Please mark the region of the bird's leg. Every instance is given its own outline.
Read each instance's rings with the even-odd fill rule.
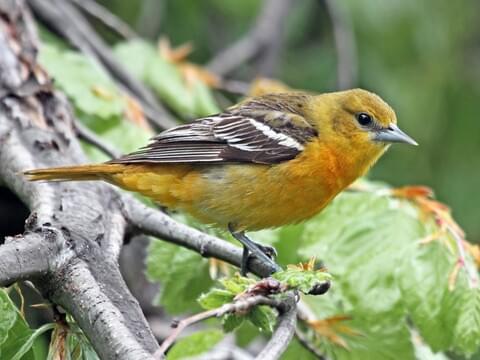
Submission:
[[[245,235],[244,231],[235,231],[232,225],[230,223],[228,228],[233,237],[243,244],[243,251],[241,267],[241,273],[243,276],[247,274],[248,270],[248,261],[250,256],[254,256],[263,261],[271,265],[275,272],[281,270],[281,267],[273,261],[274,257],[277,255],[276,251],[273,247],[269,246],[262,245],[255,242]]]

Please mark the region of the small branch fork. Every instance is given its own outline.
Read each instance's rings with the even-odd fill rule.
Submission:
[[[163,359],[167,351],[175,341],[182,331],[189,326],[204,320],[214,317],[221,317],[227,314],[232,314],[239,313],[244,314],[249,312],[253,307],[261,305],[267,305],[277,309],[280,314],[277,327],[271,341],[267,345],[263,351],[257,357],[257,359],[277,359],[283,352],[288,345],[295,331],[296,323],[296,312],[295,295],[289,292],[287,300],[281,300],[263,295],[259,295],[240,298],[232,303],[226,304],[216,309],[209,310],[199,313],[180,321],[174,325],[174,331],[164,341],[154,355],[154,359]]]

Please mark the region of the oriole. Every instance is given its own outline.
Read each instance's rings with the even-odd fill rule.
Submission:
[[[276,227],[305,220],[322,210],[336,195],[368,170],[393,142],[400,142],[416,145],[415,141],[398,128],[394,110],[377,95],[362,89],[355,89],[317,95],[300,92],[279,93],[250,98],[222,113],[206,117],[165,131],[154,137],[149,145],[135,152],[102,164],[73,166],[25,171],[30,180],[103,180],[129,190],[138,192],[169,208],[183,210],[206,223],[227,228],[244,246],[244,259],[241,271],[246,272],[249,251],[266,260],[268,248],[253,242],[244,235],[244,231]]]

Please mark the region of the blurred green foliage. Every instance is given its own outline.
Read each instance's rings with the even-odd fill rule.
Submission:
[[[210,349],[218,343],[224,336],[221,330],[216,330],[206,330],[198,332],[183,338],[178,341],[168,353],[167,360],[177,360],[184,359],[198,355]]]
[[[480,291],[470,285],[465,267],[453,278],[459,255],[451,237],[444,234],[433,243],[421,246],[418,242],[438,230],[433,221],[426,219],[412,203],[386,196],[386,187],[379,186],[366,193],[343,193],[321,214],[306,223],[253,234],[256,240],[274,245],[279,251],[279,262],[284,265],[306,260],[317,253],[334,277],[332,289],[324,296],[304,296],[318,320],[345,314],[351,317],[346,326],[354,331],[341,334],[350,348],[346,349],[309,329],[303,329],[324,353],[336,359],[431,359],[462,358],[478,351],[480,343]],[[396,109],[402,126],[422,144],[418,149],[396,147],[376,166],[372,176],[395,185],[422,183],[432,186],[442,200],[451,205],[472,240],[480,238],[480,225],[475,205],[480,199],[476,186],[479,178],[480,124],[473,109],[480,97],[480,67],[476,65],[479,4],[462,0],[453,3],[446,0],[397,0],[386,3],[380,0],[347,0],[340,5],[352,21],[359,59],[359,85],[382,94]],[[49,41],[40,54],[41,61],[73,103],[76,115],[97,133],[123,151],[130,151],[144,144],[151,132],[126,118],[127,102],[108,77],[84,56]],[[297,3],[285,20],[287,31],[283,50],[276,68],[276,77],[292,86],[321,92],[334,90],[336,58],[330,22],[323,1],[306,0]],[[192,58],[201,63],[246,32],[259,9],[260,1],[157,1],[162,12],[160,31],[169,36],[174,44],[193,40],[197,49]],[[221,289],[211,290],[214,283],[208,273],[213,264],[188,250],[156,240],[151,243],[147,263],[150,280],[162,283],[162,291],[155,301],[171,314],[200,310],[197,300],[207,309],[228,302],[235,292]],[[217,108],[208,88],[187,87],[175,66],[159,56],[151,44],[140,42],[115,44],[115,53],[131,72],[146,83],[180,117],[200,116]],[[26,350],[27,358],[35,358],[34,336],[47,328],[31,331],[5,292],[0,291],[0,350],[2,355],[20,347],[19,341],[30,345]],[[238,345],[245,346],[256,337],[273,329],[274,317],[270,308],[257,308],[248,315],[251,323],[234,316],[224,318],[224,329],[234,330]],[[204,352],[220,341],[223,335],[216,327],[180,340],[168,355],[173,359]],[[104,1],[108,7],[136,26],[144,4],[153,2]],[[68,344],[86,358],[94,358],[93,352],[78,328],[71,324],[73,331]],[[284,355],[285,360],[311,357],[295,340]],[[241,68],[233,77],[248,80],[255,74],[254,64]],[[222,280],[226,290],[235,285],[231,280]],[[473,260],[467,255],[466,266],[474,268]],[[91,152],[92,158],[100,160],[98,153]]]
[[[22,346],[32,334],[32,330],[30,329],[23,316],[9,297],[7,292],[3,289],[0,289],[0,358],[5,359],[12,359]],[[35,352],[32,348],[33,343],[23,352],[23,359],[26,360],[35,359]]]
[[[396,146],[374,169],[371,176],[395,185],[424,183],[434,188],[439,199],[449,204],[472,241],[480,241],[480,225],[477,208],[480,198],[478,187],[480,183],[480,123],[477,112],[480,96],[480,2],[473,0],[392,0],[387,2],[380,0],[346,0],[337,2],[352,21],[359,63],[359,80],[357,85],[378,92],[395,108],[402,127],[420,143],[419,148]],[[324,2],[317,0],[306,0],[296,3],[285,20],[286,40],[274,75],[291,86],[320,92],[335,90],[335,74],[336,58],[331,26]],[[174,44],[192,41],[195,47],[194,60],[201,63],[206,62],[217,52],[230,44],[247,31],[254,20],[261,2],[257,0],[239,1],[208,0],[200,2],[195,0],[157,0],[156,5],[160,15],[159,33],[168,35]],[[136,26],[142,9],[148,1],[128,2],[117,0],[102,0],[109,8]],[[246,66],[234,75],[239,78],[255,74]]]

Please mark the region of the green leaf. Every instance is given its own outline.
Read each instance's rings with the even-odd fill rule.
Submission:
[[[11,359],[12,360],[19,360],[24,359],[24,355],[31,350],[33,346],[36,339],[47,331],[51,330],[55,327],[55,323],[48,323],[35,330],[30,336],[21,346],[15,354]]]
[[[335,280],[329,292],[325,295],[309,299],[320,319],[330,316],[345,314],[354,318],[347,325],[365,336],[346,336],[350,351],[345,351],[334,345],[324,346],[333,357],[345,359],[363,359],[370,351],[372,359],[388,358],[384,354],[399,354],[399,358],[413,358],[413,350],[408,329],[406,325],[401,295],[396,279],[398,270],[404,262],[406,249],[426,234],[423,225],[419,224],[414,209],[408,204],[370,193],[341,194],[322,214],[305,224],[301,240],[305,246],[299,251],[306,258],[314,256],[323,261]],[[328,301],[339,304],[336,311],[330,307],[322,308]],[[384,334],[391,334],[386,338]]]
[[[250,321],[260,330],[267,333],[272,333],[276,320],[276,315],[274,310],[268,306],[262,306],[256,306],[249,312],[247,316]]]
[[[201,354],[209,350],[217,344],[225,335],[219,330],[205,330],[186,337],[179,340],[167,354],[167,359],[170,360],[184,359],[190,357]]]
[[[479,350],[480,346],[480,289],[477,288],[465,290],[455,305],[459,306],[459,313],[457,323],[454,330],[454,349],[458,352],[465,354],[469,356]]]
[[[22,358],[25,360],[34,359],[33,342],[29,342],[32,332],[27,324],[20,314],[14,303],[11,300],[5,290],[0,289],[0,359],[11,359],[24,344],[28,342],[28,345],[23,349]]]
[[[220,109],[217,105],[209,88],[202,81],[196,80],[192,86],[192,94],[194,102],[194,111],[197,116],[205,116],[220,112]]]
[[[149,140],[152,136],[152,132],[140,127],[129,121],[121,121],[119,124],[104,131],[99,133],[102,138],[109,142],[123,153],[131,152],[146,145]]]
[[[2,289],[0,289],[0,344],[3,344],[7,339],[9,330],[13,327],[18,316],[18,313],[16,309],[13,305],[7,293]]]
[[[210,309],[214,309],[220,307],[225,304],[233,301],[235,294],[231,292],[226,290],[218,289],[214,288],[207,293],[206,294],[202,294],[198,300],[199,304],[205,309],[209,310]]]
[[[233,276],[228,278],[224,278],[219,280],[222,285],[226,288],[226,290],[236,295],[237,294],[244,292],[250,286],[255,284],[256,282],[255,280],[250,278],[244,277],[238,274],[236,274]]]
[[[272,277],[278,280],[283,283],[287,284],[289,288],[298,290],[306,294],[307,294],[317,285],[331,280],[331,275],[323,271],[313,270],[315,271],[309,271],[291,267],[284,271],[281,271],[273,274]]]
[[[144,146],[153,135],[150,131],[140,127],[125,118],[124,114],[127,107],[127,103],[125,98],[107,74],[86,56],[70,50],[60,49],[47,44],[43,46],[40,55],[40,61],[54,77],[56,86],[65,92],[75,106],[77,117],[105,140],[124,153],[130,152]],[[84,146],[92,161],[104,161],[108,158],[97,149],[90,146]]]
[[[323,349],[334,358],[351,359],[414,358],[414,350],[406,318],[410,319],[424,341],[435,351],[449,351],[454,350],[463,354],[470,354],[479,347],[480,313],[477,293],[467,285],[465,270],[460,270],[454,291],[448,289],[449,277],[454,268],[458,255],[449,238],[444,238],[425,245],[420,245],[419,240],[436,231],[433,222],[427,221],[411,203],[372,193],[344,193],[337,198],[324,212],[305,224],[300,240],[304,245],[299,251],[305,258],[315,256],[322,260],[335,279],[331,291],[320,297],[307,297],[308,301],[320,319],[334,315],[345,314],[353,318],[347,324],[363,336],[340,335],[347,340],[349,351],[343,350],[324,341]],[[467,266],[474,266],[472,260],[467,257]],[[336,305],[333,309],[328,302]]]
[[[176,66],[163,59],[152,45],[140,40],[129,41],[116,46],[114,51],[118,58],[132,74],[146,83],[157,93],[160,98],[181,115],[185,117],[191,117],[195,116],[195,104],[193,95],[184,85],[181,75]]]
[[[158,95],[165,102],[184,118],[191,118],[196,116],[195,109],[194,99],[191,93],[186,88],[177,69],[174,65],[169,63],[158,56],[152,58],[150,63],[146,70],[146,82]]]
[[[138,79],[145,80],[146,76],[146,70],[149,65],[152,58],[157,56],[157,53],[154,47],[146,42],[141,40],[135,40],[127,42],[118,43],[113,50],[116,57],[130,73]]]
[[[402,276],[399,276],[400,288],[402,292],[403,301],[413,322],[426,342],[436,351],[450,348],[453,340],[453,333],[456,321],[455,316],[448,315],[457,308],[452,302],[454,294],[447,289],[448,277],[448,270],[453,269],[454,259],[449,259],[448,255],[443,251],[441,244],[435,243],[420,248],[412,247],[410,252],[406,254],[404,265],[400,268]],[[448,304],[454,305],[451,309],[444,305]]]
[[[109,119],[122,116],[125,109],[125,102],[115,85],[111,80],[92,60],[77,52],[65,50],[60,50],[53,46],[46,44],[41,47],[39,57],[39,61],[53,77],[57,86],[64,91],[73,102],[78,110],[86,114],[94,115],[99,118],[104,119]]]
[[[199,307],[196,300],[202,292],[207,291],[214,282],[208,276],[208,261],[196,253],[187,249],[169,243],[153,239],[150,244],[147,259],[147,275],[151,281],[158,282],[162,284],[160,293],[155,302],[160,305],[164,306],[167,311],[172,314],[180,313],[186,311],[191,311]]]
[[[324,262],[327,268],[336,280],[333,286],[340,286],[347,302],[352,302],[356,310],[374,314],[378,312],[391,311],[401,314],[400,292],[394,281],[399,268],[404,262],[404,254],[408,246],[425,235],[423,227],[414,216],[408,214],[410,207],[405,203],[400,211],[398,201],[369,193],[361,194],[342,194],[321,214],[306,224],[303,234],[306,246],[300,250],[305,257],[315,256]]]
[[[243,321],[240,327],[236,329],[235,328],[235,333],[236,343],[241,347],[246,347],[259,336],[261,335],[260,331],[259,331],[258,327],[254,326],[251,321]]]
[[[393,322],[389,315],[386,313],[384,318],[380,317],[373,319],[362,317],[356,317],[352,320],[348,322],[348,326],[357,329],[361,329],[361,334],[356,336],[342,336],[347,339],[348,349],[324,343],[321,348],[323,352],[330,357],[340,360],[360,360],[367,359],[371,360],[400,359],[404,360],[415,359],[413,347],[410,338],[410,332],[405,322]]]
[[[455,258],[445,251],[445,246],[437,242],[426,246],[412,248],[407,257],[401,272],[400,283],[404,302],[409,312],[409,315],[423,338],[431,347],[435,351],[444,351],[453,349],[464,354],[471,354],[477,350],[480,345],[480,304],[479,289],[469,287],[465,278],[465,271],[461,270],[453,290],[448,289],[449,276],[456,262]]]
[[[412,335],[413,339],[413,343],[415,347],[415,358],[418,360],[449,360],[449,356],[448,358],[444,353],[438,353],[440,352],[434,353],[424,342],[423,344],[422,340],[415,334]]]
[[[234,314],[227,314],[222,318],[222,322],[223,328],[225,332],[230,332],[234,330],[242,325],[245,317],[243,316],[238,315]]]

